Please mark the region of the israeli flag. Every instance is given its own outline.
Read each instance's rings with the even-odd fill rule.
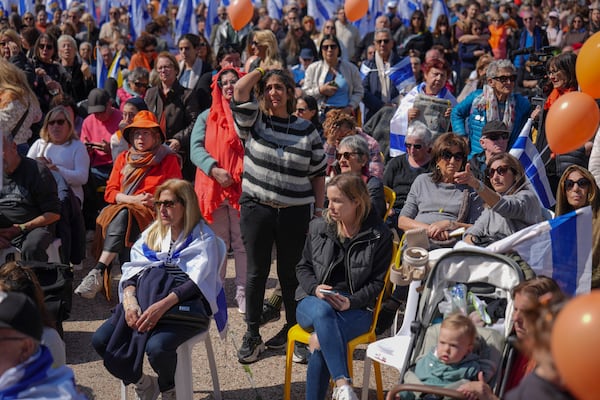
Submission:
[[[18,11],[20,15],[22,15],[27,12],[32,12],[35,16],[35,0],[19,0],[18,7]]]
[[[405,26],[409,26],[411,17],[414,11],[418,10],[422,10],[421,0],[399,0],[398,11],[399,15],[402,21]]]
[[[145,30],[146,25],[151,21],[151,19],[147,11],[147,0],[132,0],[129,6],[129,12],[131,19],[130,28],[131,42],[135,42],[135,41]]]
[[[446,15],[450,20],[450,14],[445,0],[433,0],[433,3],[431,7],[430,17],[429,30],[433,32],[435,28],[436,23],[439,16]]]
[[[344,4],[340,1],[330,0],[308,0],[307,5],[307,15],[313,16],[317,29],[321,30],[325,22],[335,16],[337,9]]]
[[[47,0],[46,3],[46,11],[49,16],[50,20],[52,17],[55,11],[59,9],[64,10],[66,9],[66,4],[64,0]]]
[[[576,295],[587,293],[591,290],[592,252],[592,216],[591,207],[587,206],[576,210],[572,212],[526,228],[488,246],[487,249],[497,253],[504,253],[512,250],[517,252],[531,267],[537,275],[543,275],[551,277],[556,281],[564,292],[570,295]]]
[[[205,23],[205,31],[204,33],[206,38],[210,38],[212,32],[213,26],[217,24],[219,20],[217,14],[218,8],[220,5],[220,1],[208,1],[207,10],[207,17]]]
[[[510,149],[509,153],[518,159],[521,163],[525,171],[526,175],[536,194],[542,206],[548,209],[555,205],[556,201],[546,174],[546,170],[542,159],[535,146],[530,139],[529,135],[532,125],[532,119],[528,119],[527,123],[525,124],[512,148]]]
[[[284,4],[284,0],[271,0],[267,2],[267,7],[268,15],[272,18],[280,20],[282,19],[282,12]]]
[[[184,34],[189,33],[198,34],[197,21],[195,12],[196,2],[193,0],[184,0],[180,3],[176,19],[175,32],[176,41]]]
[[[410,61],[410,57],[404,57],[400,62],[390,68],[390,69],[387,73],[392,82],[397,88],[401,93],[408,87],[416,84],[415,78],[412,69]]]
[[[167,13],[169,2],[169,0],[160,0],[159,5],[158,14],[161,15],[166,15]]]
[[[108,69],[105,65],[102,57],[100,51],[99,43],[97,41],[95,51],[96,49],[96,76],[97,88],[104,88],[105,83],[108,76]]]
[[[359,31],[361,37],[374,30],[376,18],[385,13],[384,0],[369,0],[369,5],[367,13],[364,17],[358,20],[353,23]]]

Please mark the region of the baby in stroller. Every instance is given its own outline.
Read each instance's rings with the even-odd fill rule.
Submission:
[[[476,327],[470,318],[459,313],[454,313],[445,318],[440,326],[436,345],[417,360],[414,372],[409,371],[405,376],[405,382],[456,388],[467,380],[476,380],[479,372],[483,368],[478,354],[472,353],[477,334]],[[416,398],[414,392],[402,392],[400,398],[404,400],[412,400]]]

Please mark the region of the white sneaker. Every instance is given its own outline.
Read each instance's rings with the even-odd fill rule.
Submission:
[[[355,393],[353,389],[350,385],[346,384],[347,385],[337,386],[335,387],[333,393],[332,399],[335,400],[358,400],[358,398]]]
[[[157,400],[160,393],[160,390],[158,385],[158,381],[157,377],[143,374],[140,380],[135,384],[134,389],[136,396],[136,400]]]
[[[101,291],[103,287],[103,279],[102,272],[98,269],[95,268],[90,271],[75,290],[74,293],[84,298],[89,299],[93,299],[97,293]]]

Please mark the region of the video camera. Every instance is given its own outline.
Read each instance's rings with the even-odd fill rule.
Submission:
[[[552,46],[546,46],[537,50],[533,47],[516,50],[511,52],[511,60],[520,55],[529,55],[526,65],[530,74],[533,79],[541,80],[547,77],[546,64],[549,59],[555,55],[559,48]]]

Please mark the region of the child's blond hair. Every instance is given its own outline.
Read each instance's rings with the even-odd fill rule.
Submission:
[[[441,328],[445,328],[460,332],[461,336],[466,336],[469,340],[469,344],[473,346],[477,333],[476,328],[474,324],[470,318],[460,313],[454,313],[445,318],[442,322]]]

